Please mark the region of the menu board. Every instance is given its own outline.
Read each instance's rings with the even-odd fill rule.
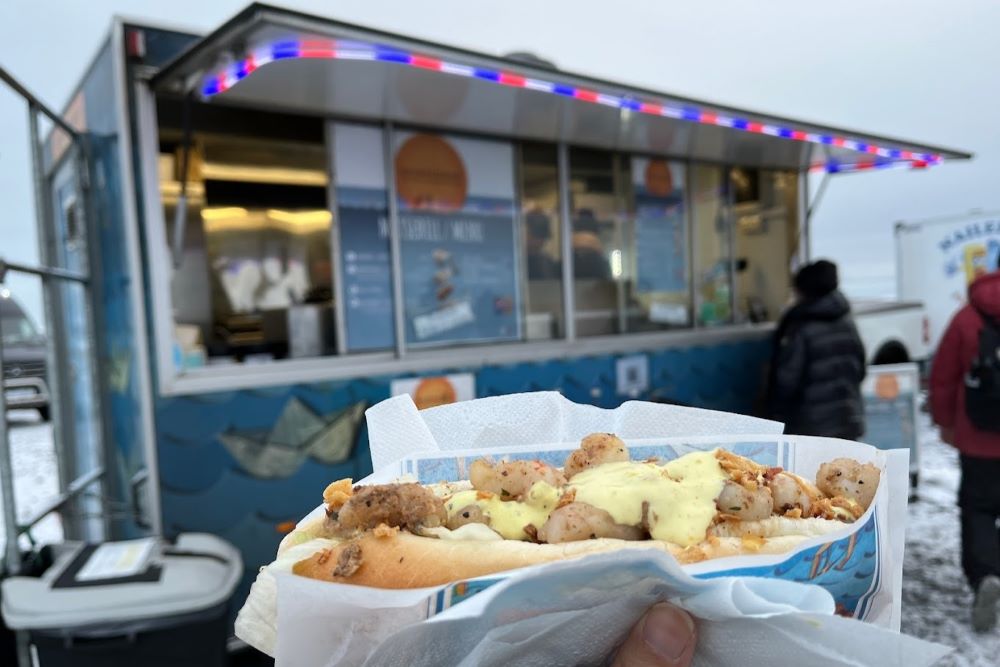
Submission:
[[[393,322],[393,303],[388,218],[385,207],[386,195],[384,190],[364,190],[357,188],[338,188],[337,192],[341,263],[343,310],[346,321],[347,349],[354,351],[392,348],[395,342]]]
[[[686,293],[688,289],[687,228],[684,204],[684,165],[635,157],[632,162],[632,170],[636,209],[635,230],[636,262],[636,292],[641,293]]]
[[[347,350],[360,351],[392,348],[395,343],[393,319],[392,265],[390,252],[387,190],[386,186],[383,135],[378,127],[346,123],[332,123],[329,133],[333,141],[337,233],[339,237],[339,296],[343,301]]]
[[[448,137],[442,135],[404,132],[396,136],[395,169],[398,203],[406,340],[408,345],[417,346],[434,343],[515,340],[520,337],[520,326],[513,175],[513,151],[508,143]]]
[[[407,344],[449,340],[477,340],[513,339],[518,337],[516,303],[516,274],[513,235],[513,217],[469,213],[455,214],[437,214],[400,211],[400,223]]]

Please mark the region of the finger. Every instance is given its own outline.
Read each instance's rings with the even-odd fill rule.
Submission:
[[[689,614],[669,604],[661,603],[652,607],[634,627],[617,654],[613,667],[688,667],[691,663],[696,643],[696,630],[694,622]]]

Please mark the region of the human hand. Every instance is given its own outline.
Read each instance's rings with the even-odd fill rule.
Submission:
[[[665,603],[653,605],[635,625],[615,657],[612,667],[687,667],[691,664],[697,638],[697,631],[692,617],[681,609]]]

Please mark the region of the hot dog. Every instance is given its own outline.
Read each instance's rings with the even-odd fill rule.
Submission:
[[[612,434],[591,434],[569,456],[561,469],[536,461],[476,461],[469,467],[469,480],[423,486],[413,482],[353,487],[350,479],[332,483],[324,492],[326,516],[299,527],[282,541],[278,557],[294,546],[309,543],[313,553],[294,562],[292,572],[313,579],[384,588],[415,588],[433,586],[536,564],[615,550],[641,548],[663,550],[684,564],[733,555],[783,553],[808,538],[832,532],[859,518],[872,503],[880,478],[879,467],[839,458],[821,465],[814,483],[776,467],[766,467],[722,449],[690,453],[669,462],[631,460],[626,444]]]

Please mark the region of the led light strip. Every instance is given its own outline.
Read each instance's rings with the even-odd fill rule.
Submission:
[[[933,163],[921,160],[914,160],[910,161],[884,161],[849,163],[841,163],[831,162],[810,166],[809,172],[845,173],[850,173],[862,171],[901,169],[924,169],[930,167]]]
[[[853,164],[829,163],[818,168],[834,173],[901,166],[922,168],[943,163],[943,156],[930,153],[919,153],[862,142],[842,136],[819,134],[777,125],[762,123],[705,110],[694,106],[680,106],[642,101],[628,96],[618,96],[597,91],[523,76],[514,73],[447,62],[442,60],[361,42],[325,40],[284,40],[255,49],[244,58],[205,80],[202,90],[204,96],[209,97],[226,91],[264,65],[278,60],[305,58],[390,62],[515,87],[567,97],[595,104],[651,115],[722,127],[797,141],[844,148],[873,156],[873,161]]]

